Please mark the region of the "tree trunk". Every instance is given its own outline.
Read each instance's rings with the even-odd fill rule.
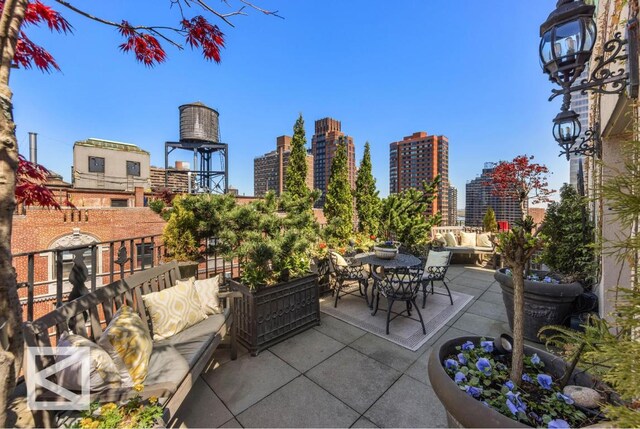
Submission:
[[[15,196],[16,174],[18,163],[18,151],[13,118],[12,93],[9,86],[9,78],[19,32],[27,5],[27,0],[5,0],[0,21],[0,185],[0,325],[6,321],[3,329],[8,339],[8,346],[6,350],[0,346],[0,427],[5,427],[8,396],[14,386],[21,367],[23,354],[22,313],[17,291],[16,278],[12,264],[11,245],[12,219],[15,208]]]
[[[512,268],[512,275],[514,290],[513,332],[513,344],[512,359],[511,380],[520,386],[523,369],[524,347],[524,268],[523,264],[516,262]]]

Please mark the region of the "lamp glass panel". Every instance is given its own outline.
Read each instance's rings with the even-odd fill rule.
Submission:
[[[551,31],[547,31],[542,37],[540,47],[540,59],[543,65],[548,63],[553,60],[551,46],[552,48],[551,37]]]
[[[596,27],[595,23],[593,19],[585,19],[585,38],[583,50],[586,51],[591,51],[595,43],[596,35]]]
[[[583,42],[581,28],[581,24],[580,20],[574,20],[561,25],[556,28],[554,44],[554,51],[555,57],[561,60],[565,59],[568,60],[572,60],[575,53],[581,50]]]

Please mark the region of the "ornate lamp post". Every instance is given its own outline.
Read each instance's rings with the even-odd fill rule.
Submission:
[[[621,94],[626,88],[631,98],[638,98],[638,67],[637,18],[632,16],[627,26],[628,37],[625,41],[620,33],[616,33],[614,38],[604,43],[603,48],[604,54],[593,61],[589,78],[577,81],[590,59],[597,36],[596,25],[593,16],[596,6],[585,4],[584,0],[558,0],[556,8],[540,28],[541,41],[539,51],[541,64],[544,72],[548,74],[551,81],[557,84],[562,88],[552,90],[551,100],[558,96],[563,95],[561,111],[554,120],[553,135],[562,149],[561,154],[569,158],[570,154],[600,156],[600,132],[598,124],[585,131],[585,135],[580,142],[576,144],[581,132],[581,126],[577,114],[570,109],[572,92],[580,91],[584,94],[588,91],[604,94]],[[613,69],[619,62],[628,59],[629,72],[621,64],[618,69]],[[621,53],[627,44],[627,54]]]

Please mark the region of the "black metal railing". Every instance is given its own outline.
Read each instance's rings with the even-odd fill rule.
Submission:
[[[18,291],[23,308],[23,319],[31,321],[63,303],[134,273],[163,263],[167,258],[166,249],[161,235],[149,235],[102,242],[98,242],[13,254],[13,265],[17,274]],[[198,276],[205,278],[218,273],[232,277],[239,276],[240,268],[237,261],[228,261],[213,252],[204,253],[198,268]],[[45,308],[36,309],[37,303],[42,303]],[[201,249],[208,248],[204,245],[212,240],[205,240]]]

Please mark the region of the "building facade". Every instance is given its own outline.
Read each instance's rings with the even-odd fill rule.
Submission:
[[[578,92],[574,92],[572,96],[571,105],[571,109],[575,111],[579,116],[579,120],[581,125],[581,132],[578,141],[581,141],[585,136],[585,132],[590,128],[589,113],[589,95]],[[568,183],[577,188],[578,183],[579,165],[584,162],[584,156],[581,155],[571,154],[569,161],[569,179]],[[580,76],[577,80],[577,83],[589,78],[588,67]]]
[[[276,140],[276,150],[255,158],[254,159],[254,195],[258,197],[262,197],[269,191],[273,191],[278,195],[282,194],[286,189],[286,172],[291,151],[291,137],[287,136],[279,136]],[[307,173],[306,182],[309,189],[313,189],[314,168],[313,155],[308,153],[306,157],[307,169]]]
[[[458,211],[457,199],[458,197],[457,188],[449,184],[448,193],[448,209],[447,214],[448,212],[448,225],[454,226],[457,225]]]
[[[149,188],[150,168],[150,153],[132,144],[92,138],[75,142],[73,149],[73,159],[72,182],[75,189],[98,189],[122,191],[133,191],[136,187]]]
[[[349,182],[352,189],[355,189],[356,172],[355,149],[353,138],[344,134],[341,129],[341,122],[331,118],[325,118],[315,121],[315,132],[312,138],[312,151],[314,167],[313,171],[314,175],[313,186],[321,191],[321,196],[316,203],[316,207],[323,207],[324,205],[331,168],[331,164],[335,155],[337,147],[341,140],[346,141],[347,147],[347,160],[349,173]]]
[[[442,213],[443,225],[450,223],[449,210],[448,139],[444,136],[429,135],[425,132],[416,132],[400,141],[390,143],[390,193],[398,193],[410,188],[421,189],[424,182],[430,182],[439,175],[441,179],[440,189],[436,198],[429,209],[429,214]]]
[[[491,175],[497,163],[485,163],[484,167],[480,176],[468,182],[466,186],[465,225],[472,227],[483,227],[483,219],[489,207],[493,208],[497,222],[506,221],[511,227],[517,220],[522,219],[522,212],[520,208],[519,201],[514,197],[501,197],[493,195],[491,183]]]

